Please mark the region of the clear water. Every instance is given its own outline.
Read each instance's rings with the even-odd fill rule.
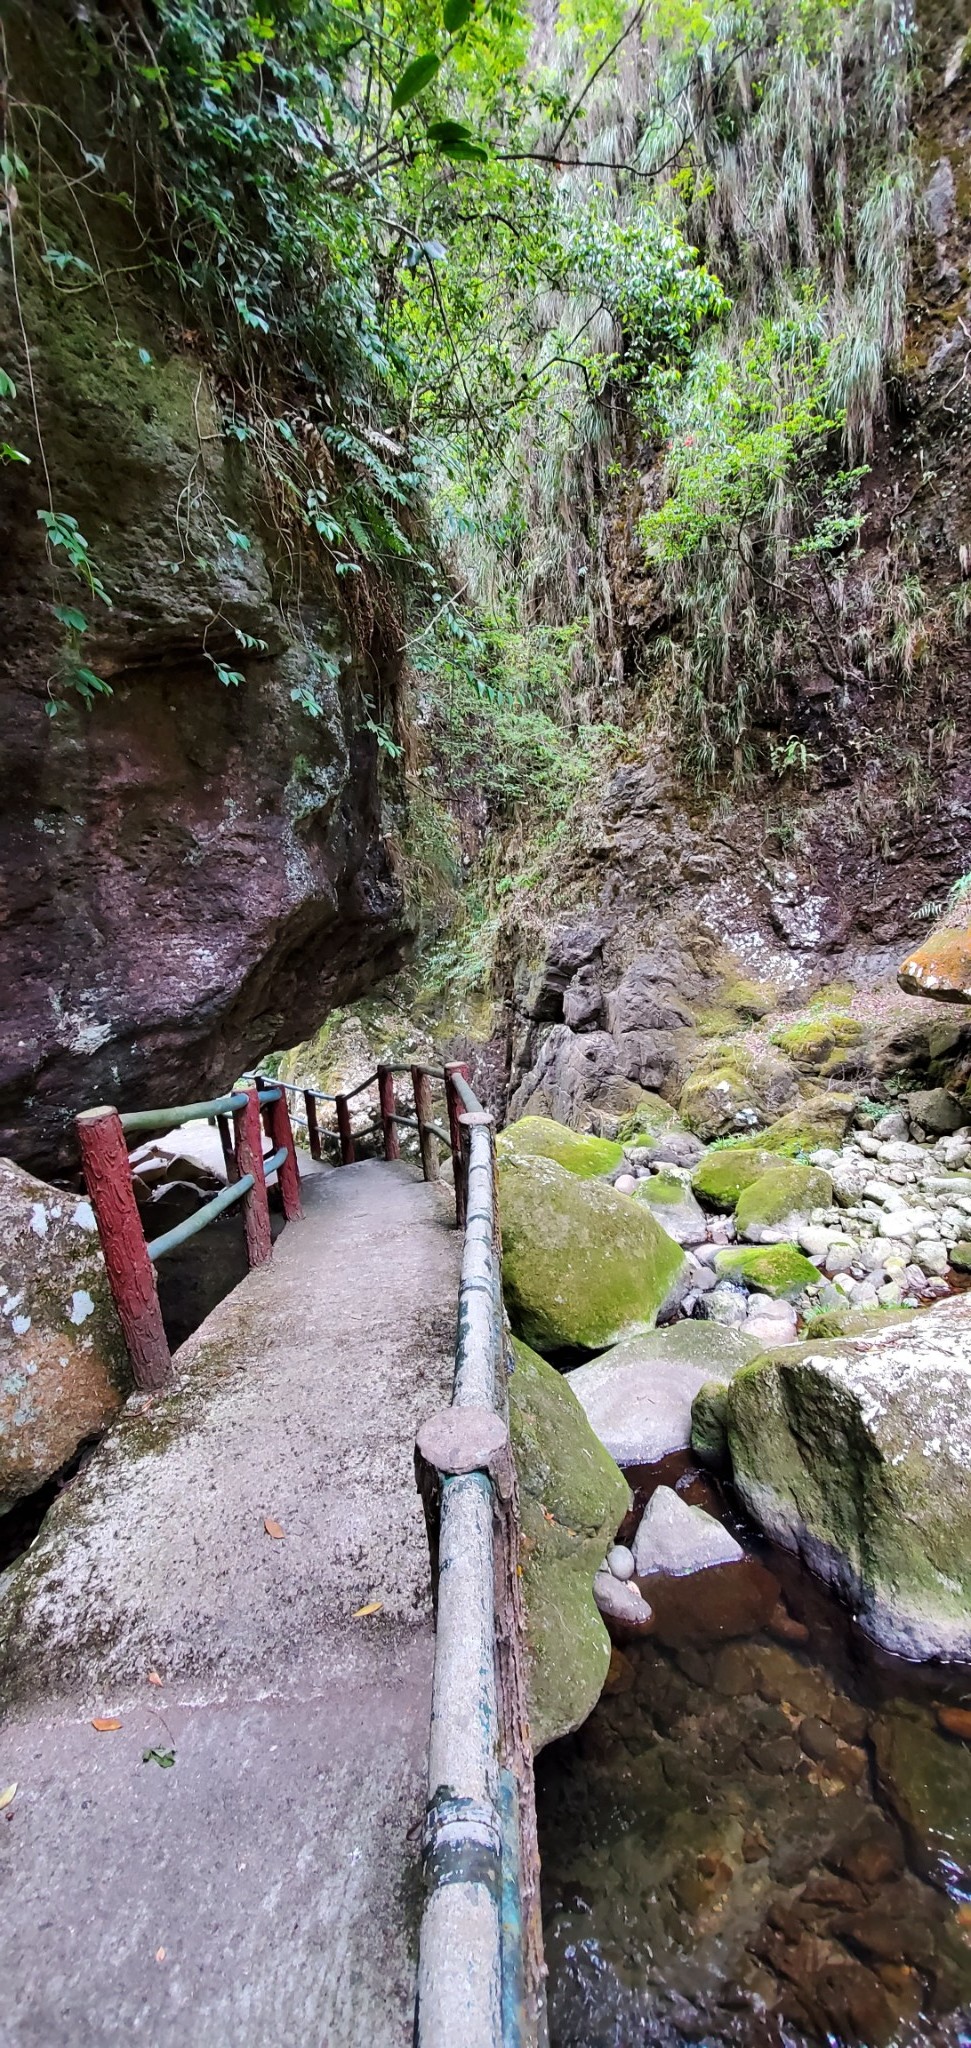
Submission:
[[[656,1632],[615,1650],[607,1692],[584,1728],[539,1756],[537,1782],[552,2048],[641,2048],[641,2044],[738,2044],[738,2048],[790,2048],[825,2042],[877,2048],[971,2044],[971,1744],[943,1730],[937,1708],[971,1703],[971,1671],[914,1669],[876,1654],[838,1602],[788,1558],[766,1548],[731,1501],[685,1458],[627,1476],[638,1486],[637,1513],[659,1479],[721,1514],[746,1544],[748,1561],[683,1580],[641,1581],[657,1612]]]

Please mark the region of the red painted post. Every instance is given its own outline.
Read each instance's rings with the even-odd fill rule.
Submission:
[[[470,1072],[466,1063],[454,1062],[445,1066],[446,1094],[456,1200],[456,1228],[463,1228],[466,1220],[467,1194],[465,1160],[463,1146],[463,1131],[459,1119],[462,1113],[462,1105],[454,1086],[454,1077],[457,1073],[470,1083]]]
[[[318,1123],[316,1099],[312,1091],[308,1089],[304,1091],[304,1103],[307,1126],[309,1147],[312,1159],[318,1163],[321,1159],[321,1143]]]
[[[432,1120],[431,1083],[427,1071],[420,1066],[412,1066],[411,1074],[414,1093],[416,1118],[419,1128],[419,1140],[424,1180],[437,1181],[439,1177],[437,1141],[428,1127]]]
[[[81,1113],[76,1122],[86,1185],[97,1222],[107,1274],[129,1353],[136,1387],[149,1393],[165,1386],[171,1377],[171,1356],[159,1306],[155,1271],[148,1255],[144,1233],[136,1204],[126,1140],[116,1108],[103,1105]]]
[[[263,1164],[262,1127],[257,1087],[246,1089],[246,1103],[244,1108],[234,1112],[236,1160],[239,1177],[252,1173],[255,1184],[243,1200],[244,1221],[248,1262],[251,1268],[267,1261],[272,1253],[271,1228]]]
[[[228,1183],[234,1183],[238,1178],[230,1119],[227,1115],[221,1114],[216,1118]]]
[[[378,1065],[377,1072],[380,1111],[383,1127],[384,1156],[386,1160],[393,1160],[400,1157],[400,1146],[395,1119],[395,1109],[394,1074],[389,1067]]]
[[[338,1093],[335,1104],[341,1151],[341,1165],[355,1163],[356,1155],[347,1096]]]
[[[280,1191],[285,1221],[298,1220],[302,1215],[300,1191],[300,1176],[286,1094],[281,1090],[279,1099],[268,1105],[271,1143],[274,1152],[285,1146],[287,1155],[277,1174],[277,1183]]]

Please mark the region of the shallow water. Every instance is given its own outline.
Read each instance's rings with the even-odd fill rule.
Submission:
[[[747,1562],[677,1580],[639,1582],[657,1611],[657,1632],[614,1651],[608,1689],[584,1728],[542,1753],[536,1768],[552,2048],[641,2048],[641,2044],[730,2043],[740,2048],[792,2048],[821,2042],[935,2048],[971,2044],[971,1746],[938,1726],[937,1706],[971,1704],[971,1671],[916,1669],[876,1653],[840,1605],[791,1559],[767,1547],[707,1476],[682,1457],[629,1476],[640,1507],[660,1480],[722,1515],[746,1546]]]

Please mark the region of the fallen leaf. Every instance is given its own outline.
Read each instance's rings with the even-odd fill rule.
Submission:
[[[163,1962],[166,1958],[166,1949],[163,1947],[159,1947],[155,1953],[155,1959],[157,1963]]]
[[[158,1687],[162,1686],[164,1681],[157,1671],[153,1669],[148,1674],[148,1682],[154,1686]]]
[[[352,1618],[361,1618],[370,1616],[381,1610],[384,1602],[378,1601],[368,1603],[353,1611]]]
[[[956,1917],[959,1925],[964,1929],[971,1929],[971,1905],[966,1903],[958,1906]]]
[[[0,1812],[10,1806],[16,1794],[18,1788],[16,1780],[0,1791]]]
[[[151,1748],[143,1752],[143,1764],[153,1760],[163,1769],[173,1768],[175,1764],[175,1754],[174,1749],[163,1750],[155,1748]]]
[[[284,1539],[284,1530],[277,1521],[270,1517],[264,1517],[264,1527],[266,1534],[275,1540],[280,1540]]]
[[[118,1718],[110,1717],[98,1717],[91,1720],[91,1726],[98,1732],[114,1732],[120,1730],[123,1722]]]

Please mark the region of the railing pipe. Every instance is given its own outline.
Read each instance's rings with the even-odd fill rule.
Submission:
[[[419,1065],[413,1065],[411,1071],[423,1174],[426,1182],[437,1181],[439,1177],[439,1166],[436,1142],[432,1132],[431,1078],[429,1070]]]
[[[76,1122],[86,1185],[97,1222],[106,1269],[132,1366],[135,1383],[140,1390],[151,1392],[161,1389],[171,1378],[171,1356],[158,1300],[157,1285],[136,1202],[122,1119],[113,1106],[102,1105],[81,1113]]]
[[[245,1198],[252,1185],[252,1176],[248,1175],[243,1179],[237,1179],[182,1222],[146,1244],[148,1258],[154,1263],[192,1238],[218,1216]]]
[[[379,1064],[377,1072],[380,1112],[383,1134],[384,1157],[387,1161],[400,1158],[400,1145],[396,1128],[394,1074],[390,1067]]]
[[[251,1185],[244,1201],[244,1223],[248,1263],[251,1268],[266,1262],[271,1257],[272,1237],[265,1179],[262,1139],[263,1135],[257,1086],[245,1090],[244,1106],[234,1112],[236,1162],[239,1178],[251,1177]]]
[[[206,1101],[180,1105],[172,1107],[122,1113],[120,1120],[124,1133],[145,1130],[164,1130],[174,1128],[185,1122],[199,1120],[222,1114],[232,1114],[243,1105],[243,1092],[236,1092]]]

